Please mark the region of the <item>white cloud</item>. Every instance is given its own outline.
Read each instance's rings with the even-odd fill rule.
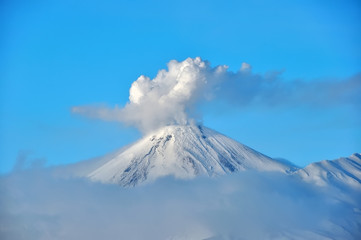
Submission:
[[[242,71],[246,72],[251,71],[252,67],[251,65],[245,62],[243,62],[241,66],[240,71]]]
[[[224,176],[217,179],[200,178],[190,181],[182,181],[169,178],[158,181],[153,184],[134,188],[122,188],[115,185],[105,185],[78,179],[63,179],[55,178],[49,169],[37,169],[13,173],[0,178],[0,238],[4,240],[61,239],[88,239],[203,239],[217,236],[221,239],[280,239],[320,239],[325,236],[334,239],[351,239],[361,234],[360,229],[360,213],[355,210],[360,209],[359,192],[354,195],[346,195],[347,191],[340,194],[337,189],[325,188],[317,188],[284,175],[272,173],[242,172],[229,176]],[[347,203],[343,199],[350,198]]]

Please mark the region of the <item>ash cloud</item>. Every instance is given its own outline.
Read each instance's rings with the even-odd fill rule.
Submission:
[[[71,109],[73,113],[108,121],[118,121],[138,128],[144,133],[166,125],[175,124],[188,124],[199,120],[200,115],[197,106],[219,100],[225,101],[236,107],[254,106],[271,107],[290,107],[300,105],[311,107],[324,107],[338,105],[350,105],[359,109],[361,104],[361,73],[348,79],[336,80],[325,80],[309,81],[295,80],[287,81],[282,78],[282,72],[271,72],[264,74],[256,74],[252,72],[252,65],[243,62],[238,72],[229,71],[226,65],[212,67],[210,63],[198,58],[189,58],[180,62],[172,60],[167,64],[168,69],[160,70],[154,80],[142,75],[132,84],[129,93],[129,101],[124,107],[90,106],[76,106]]]

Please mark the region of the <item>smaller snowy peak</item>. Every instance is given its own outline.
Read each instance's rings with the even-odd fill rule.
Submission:
[[[311,164],[302,169],[298,170],[295,174],[300,176],[304,181],[314,183],[320,186],[333,185],[339,186],[341,185],[345,185],[357,188],[361,188],[361,153],[356,153],[348,157],[344,157],[334,160],[325,160]]]
[[[95,181],[118,184],[124,186],[134,186],[143,182],[152,181],[160,177],[169,176],[173,176],[177,178],[186,179],[193,178],[200,175],[213,176],[221,175],[237,171],[241,171],[251,169],[261,171],[277,171],[287,173],[293,170],[294,167],[266,156],[213,130],[203,126],[193,125],[175,125],[162,128],[146,136],[137,142],[112,156],[106,161],[103,160],[102,165],[93,170],[86,176]]]

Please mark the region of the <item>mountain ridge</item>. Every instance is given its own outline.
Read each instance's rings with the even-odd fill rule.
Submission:
[[[307,182],[313,183],[319,186],[325,186],[330,184],[335,185],[346,185],[358,188],[361,188],[361,153],[355,153],[348,157],[343,157],[333,160],[324,160],[317,162],[312,163],[294,173],[299,176],[303,180]]]

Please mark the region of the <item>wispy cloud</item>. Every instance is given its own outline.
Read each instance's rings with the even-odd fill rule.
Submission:
[[[22,171],[31,168],[40,168],[44,167],[46,163],[46,159],[44,158],[30,158],[33,153],[32,151],[28,150],[21,150],[20,152],[19,150],[13,169],[13,171],[16,172]]]
[[[154,79],[141,75],[132,85],[130,89],[129,102],[123,107],[110,108],[105,106],[77,106],[72,108],[72,112],[93,118],[97,118],[108,121],[117,121],[134,126],[145,132],[168,124],[185,124],[195,121],[200,114],[197,109],[197,104],[220,100],[226,101],[233,106],[242,107],[250,105],[255,105],[267,107],[305,105],[312,108],[339,105],[351,105],[360,109],[361,101],[361,73],[347,79],[323,81],[282,80],[282,72],[271,72],[264,74],[253,74],[251,65],[243,62],[239,71],[235,72],[229,71],[226,65],[212,67],[208,61],[203,61],[198,57],[193,59],[189,58],[181,62],[173,60],[168,63],[168,70],[160,70]]]
[[[0,237],[5,240],[36,239],[163,239],[204,239],[217,236],[221,239],[236,239],[240,236],[246,239],[277,239],[281,238],[304,239],[318,239],[324,237],[330,237],[334,239],[350,239],[361,234],[359,213],[355,211],[361,207],[358,201],[360,193],[346,197],[345,192],[339,194],[337,189],[325,188],[316,188],[285,175],[250,172],[244,172],[216,179],[200,178],[190,181],[180,181],[172,179],[164,179],[149,185],[133,188],[121,188],[115,185],[105,185],[78,179],[61,179],[53,177],[53,173],[47,169],[33,169],[0,177]]]

